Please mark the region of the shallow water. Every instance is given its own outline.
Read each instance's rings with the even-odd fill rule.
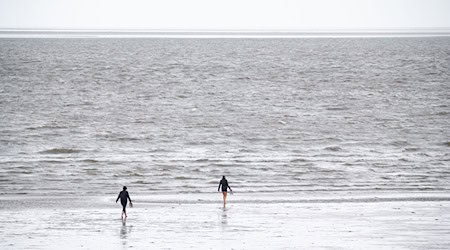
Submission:
[[[450,188],[449,151],[450,38],[347,38],[343,39],[0,39],[0,194],[61,196],[78,194],[115,195],[124,184],[135,194],[215,193],[221,175],[226,175],[233,190],[243,193],[254,192],[308,194],[330,192],[339,195],[382,192],[395,193],[427,192],[447,193]]]

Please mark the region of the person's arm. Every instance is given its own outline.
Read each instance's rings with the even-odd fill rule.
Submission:
[[[219,182],[218,193],[220,190],[220,188],[222,184],[222,181]]]
[[[230,186],[228,184],[228,188],[229,188],[231,192],[233,192]]]
[[[116,204],[119,199],[121,194],[122,193],[119,193],[118,197],[117,197],[116,202]]]

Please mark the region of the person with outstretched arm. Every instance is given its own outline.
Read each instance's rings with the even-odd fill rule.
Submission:
[[[124,218],[123,216],[127,217],[126,210],[127,201],[129,200],[130,202],[130,207],[132,207],[132,202],[128,192],[127,191],[126,192],[127,188],[125,185],[123,188],[123,191],[120,192],[116,200],[116,204],[119,199],[120,199],[123,208],[121,216],[121,219],[125,219]]]
[[[224,208],[226,205],[227,191],[229,187],[231,193],[232,193],[232,189],[231,188],[228,184],[228,182],[224,175],[219,183],[218,192],[220,191],[220,188],[222,188],[223,198],[223,204]]]

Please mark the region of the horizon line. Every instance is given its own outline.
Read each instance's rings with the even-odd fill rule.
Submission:
[[[40,29],[18,28],[0,28],[0,38],[347,38],[360,37],[364,38],[389,37],[450,37],[450,28],[419,28],[387,29],[318,29],[293,30],[273,30],[263,29],[259,30],[255,29],[251,30],[207,30],[203,29],[197,30],[155,29]]]
[[[46,28],[42,27],[29,28],[22,27],[18,28],[12,27],[0,27],[0,31],[28,31],[32,32],[37,31],[50,31],[48,32],[57,31],[98,31],[121,32],[125,32],[129,31],[136,32],[207,32],[293,32],[297,33],[306,32],[338,32],[336,33],[345,32],[369,32],[374,31],[379,32],[381,31],[386,32],[393,31],[391,32],[422,31],[445,31],[450,32],[450,27],[404,27],[382,28],[383,27],[375,28],[313,28],[291,29],[267,29],[263,28],[259,29],[192,29],[170,28],[159,28],[155,29],[149,28],[64,28],[50,27]]]

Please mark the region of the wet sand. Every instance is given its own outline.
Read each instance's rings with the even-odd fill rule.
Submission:
[[[129,217],[124,223],[120,218],[121,205],[114,203],[114,198],[89,197],[79,201],[69,197],[52,198],[50,203],[43,202],[43,197],[26,198],[4,197],[0,198],[0,249],[122,249],[126,248],[141,249],[179,249],[183,248],[200,249],[295,249],[304,248],[357,249],[446,249],[450,244],[450,201],[448,197],[415,199],[405,198],[392,198],[366,200],[362,199],[337,201],[323,199],[297,200],[293,197],[276,200],[262,196],[253,201],[237,196],[231,196],[228,206],[224,209],[216,195],[201,197],[179,195],[153,198],[135,197],[135,207],[128,209]]]

